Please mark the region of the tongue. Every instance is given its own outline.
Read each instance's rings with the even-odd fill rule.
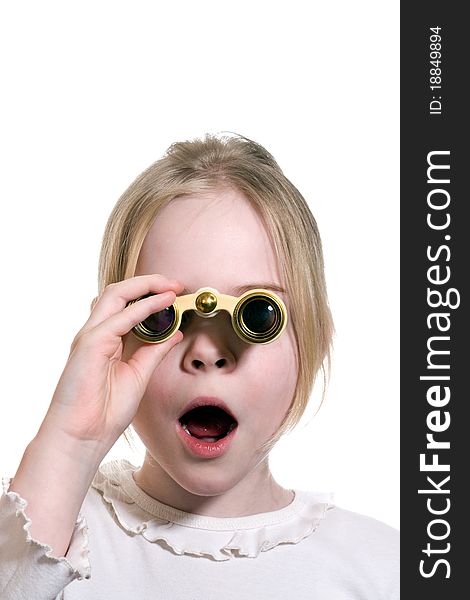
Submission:
[[[230,417],[225,412],[215,409],[216,410],[207,408],[203,410],[194,410],[187,414],[185,420],[187,428],[192,435],[199,438],[208,437],[217,437],[225,435],[230,427],[231,421]]]
[[[215,424],[205,425],[204,426],[190,421],[187,425],[189,432],[194,436],[199,438],[206,437],[218,437],[226,433],[227,429],[225,427],[221,427]]]

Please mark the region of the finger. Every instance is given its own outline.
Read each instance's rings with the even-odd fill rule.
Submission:
[[[184,338],[183,333],[178,329],[174,335],[164,342],[157,344],[140,344],[127,361],[128,365],[137,373],[139,381],[141,381],[143,387],[142,392],[144,392],[154,371],[167,353]]]
[[[87,344],[99,348],[102,353],[109,357],[113,356],[116,349],[121,342],[123,336],[130,332],[132,328],[155,312],[158,312],[173,304],[176,298],[176,294],[172,291],[168,291],[163,293],[150,296],[128,306],[120,312],[113,315],[93,328],[84,332],[88,341]]]
[[[181,293],[183,286],[181,283],[158,274],[135,277],[107,286],[101,295],[94,303],[91,314],[84,326],[82,330],[87,330],[97,325],[107,319],[111,316],[123,310],[129,302],[149,293],[153,293],[157,294],[171,290],[176,294]]]
[[[74,339],[71,346],[71,353],[79,346],[88,350],[97,349],[108,358],[112,358],[119,349],[122,342],[121,338],[125,335],[136,325],[152,314],[160,311],[174,303],[176,296],[173,291],[168,291],[161,294],[156,294],[149,296],[129,305],[123,310],[105,320],[93,327],[90,326],[90,318],[85,325],[77,334]]]

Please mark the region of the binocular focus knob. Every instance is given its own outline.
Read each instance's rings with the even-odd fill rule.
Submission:
[[[205,314],[212,313],[210,312],[214,311],[217,305],[217,297],[211,292],[207,291],[203,292],[197,296],[195,303],[197,310]]]

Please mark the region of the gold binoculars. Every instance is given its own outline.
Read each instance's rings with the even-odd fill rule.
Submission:
[[[231,316],[232,326],[237,335],[244,341],[251,344],[266,344],[272,342],[280,336],[287,324],[287,311],[284,303],[276,294],[264,289],[251,289],[239,297],[221,294],[215,289],[208,287],[198,289],[195,293],[177,297],[173,304],[161,311],[152,314],[133,328],[133,333],[141,340],[148,343],[161,343],[170,338],[181,326],[183,315],[186,311],[193,311],[199,316],[205,318],[213,317],[218,314],[220,310],[226,310]],[[129,303],[135,302],[147,296],[143,296]]]

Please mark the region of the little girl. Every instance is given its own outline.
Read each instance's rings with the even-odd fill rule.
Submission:
[[[141,174],[119,200],[107,223],[100,260],[100,292],[88,319],[72,343],[70,355],[40,429],[26,449],[14,479],[4,479],[0,510],[0,596],[3,600],[63,598],[67,600],[140,599],[190,600],[241,599],[389,600],[398,598],[398,532],[380,522],[333,506],[329,495],[283,488],[271,474],[267,455],[279,438],[297,424],[305,410],[316,375],[328,362],[333,327],[327,301],[320,239],[314,218],[302,196],[263,147],[241,136],[207,136],[201,140],[172,144],[164,157]],[[147,449],[142,466],[136,467],[124,460],[100,464],[118,438],[131,424]]]

